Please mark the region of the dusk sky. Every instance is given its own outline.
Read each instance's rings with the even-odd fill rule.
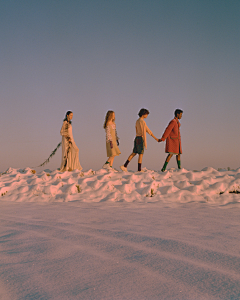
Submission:
[[[66,110],[73,110],[73,135],[76,143],[80,150],[80,162],[84,170],[101,168],[106,160],[105,132],[103,126],[105,115],[108,110],[115,110],[117,130],[120,140],[121,155],[115,159],[113,166],[118,169],[132,151],[135,134],[135,124],[140,108],[146,108],[151,112],[145,122],[159,139],[173,116],[174,109],[181,108],[184,112],[181,122],[182,148],[182,167],[189,169],[198,170],[208,166],[216,168],[240,168],[240,0],[234,0],[157,0],[115,0],[109,1],[38,0],[21,1],[3,0],[0,3],[0,82],[1,120],[0,172],[5,171],[8,167],[21,168],[37,166],[45,160],[61,140],[60,131]],[[165,159],[165,143],[158,143],[148,135],[148,147],[143,158],[143,167],[160,171]],[[61,158],[61,148],[47,166],[36,170],[52,169],[60,168]],[[137,170],[137,160],[135,157],[129,165],[130,170]],[[176,167],[175,158],[169,163],[169,167]]]

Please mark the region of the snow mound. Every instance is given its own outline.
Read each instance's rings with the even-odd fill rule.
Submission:
[[[240,168],[235,170],[218,170],[208,167],[200,171],[192,171],[184,169],[179,170],[171,169],[164,173],[150,170],[145,170],[145,172],[111,172],[101,169],[97,171],[89,170],[85,172],[75,171],[62,173],[56,170],[54,171],[47,170],[37,173],[33,170],[29,168],[19,169],[10,168],[0,176],[0,194],[1,200],[23,202],[67,202],[71,201],[94,202],[101,202],[105,201],[116,202],[156,202],[160,201],[169,203],[206,202],[219,205],[225,205],[231,203],[240,203]]]

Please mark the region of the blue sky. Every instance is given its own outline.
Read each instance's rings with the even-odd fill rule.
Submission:
[[[115,111],[117,128],[120,139],[121,155],[114,160],[116,168],[124,162],[132,151],[135,132],[135,123],[139,109],[143,107],[149,109],[150,114],[146,121],[149,127],[157,137],[161,136],[177,107],[184,110],[181,129],[183,149],[182,166],[189,169],[200,169],[206,166],[239,168],[240,129],[240,81],[240,1],[204,0],[160,1],[122,1],[60,1],[24,1],[2,0],[0,4],[0,56],[1,68],[0,73],[1,129],[0,172],[10,167],[21,168],[38,165],[45,160],[61,139],[60,130],[65,111],[73,110],[73,134],[80,151],[80,161],[84,169],[99,169],[106,160],[105,134],[102,126],[106,112],[111,109]],[[166,156],[163,143],[158,144],[148,135],[148,148],[144,153],[143,167],[157,170],[161,168]],[[46,167],[56,170],[60,165],[61,149]],[[136,170],[138,160],[134,159],[129,166],[131,170]],[[175,159],[170,162],[169,167],[176,167]]]

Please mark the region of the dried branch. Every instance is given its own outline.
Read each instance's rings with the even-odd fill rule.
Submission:
[[[57,146],[52,152],[48,158],[49,159],[47,159],[40,165],[37,167],[41,167],[46,164],[49,163],[50,158],[52,158],[55,154],[59,147],[61,146],[62,142],[60,142]]]

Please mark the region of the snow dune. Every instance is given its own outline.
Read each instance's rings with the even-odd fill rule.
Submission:
[[[72,201],[95,202],[151,202],[158,202],[185,203],[194,201],[199,202],[207,202],[216,205],[224,205],[236,203],[240,203],[240,168],[235,170],[218,170],[208,167],[200,171],[191,171],[184,169],[179,170],[171,169],[164,173],[148,170],[142,173],[136,172],[111,172],[102,169],[97,171],[90,170],[85,172],[74,171],[61,173],[57,170],[53,171],[47,170],[37,173],[29,168],[23,170],[10,168],[0,176],[0,195],[3,199],[8,201],[29,202],[41,201],[42,202],[67,202]]]
[[[161,299],[174,300],[178,299],[185,300],[201,299],[208,300],[230,300],[240,299],[240,193],[240,170],[216,170],[212,168],[206,168],[200,171],[179,170],[171,169],[165,173],[148,170],[144,173],[124,172],[109,172],[104,170],[80,172],[78,171],[62,173],[48,170],[38,173],[28,167],[24,170],[9,168],[0,178],[0,300],[31,300],[35,299],[52,300],[77,300],[82,299],[101,300],[157,300]]]

